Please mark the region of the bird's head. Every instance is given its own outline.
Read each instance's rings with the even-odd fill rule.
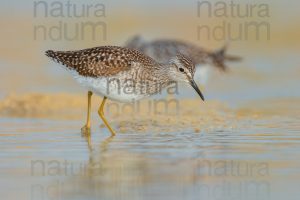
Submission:
[[[183,82],[188,84],[192,86],[199,95],[204,102],[204,97],[201,92],[194,80],[195,66],[193,62],[186,56],[181,54],[177,54],[177,56],[170,60],[170,64],[169,73],[172,79],[173,80],[179,82]]]

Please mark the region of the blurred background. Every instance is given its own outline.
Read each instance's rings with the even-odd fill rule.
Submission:
[[[277,0],[267,1],[199,1],[193,0],[139,1],[135,0],[121,1],[79,1],[0,1],[0,75],[0,183],[4,198],[13,199],[150,199],[154,196],[158,199],[202,199],[297,199],[299,192],[295,186],[299,183],[300,129],[299,125],[300,101],[300,56],[300,29],[299,12],[300,2],[296,0],[284,1]],[[120,115],[113,123],[122,134],[115,138],[107,140],[108,131],[100,125],[95,111],[93,122],[95,126],[93,137],[94,150],[91,154],[84,138],[80,138],[80,130],[85,118],[86,94],[65,70],[47,58],[44,54],[47,49],[62,50],[74,50],[105,45],[123,46],[128,39],[138,34],[147,40],[160,39],[178,39],[187,41],[210,50],[219,49],[229,40],[228,54],[242,56],[242,62],[228,63],[229,71],[225,73],[212,69],[207,84],[201,86],[207,100],[205,104],[201,103],[192,89],[182,89],[177,97],[183,101],[182,115],[174,119],[169,116],[136,117]],[[65,160],[80,168],[81,164],[85,166],[84,175],[51,175],[49,161],[56,160],[61,171]],[[248,175],[239,176],[224,174],[220,176],[208,171],[218,169],[218,161],[225,161],[228,171],[232,163],[241,164]],[[260,189],[250,187],[251,180],[263,185]],[[31,163],[39,159],[44,165],[36,166]],[[41,174],[40,166],[46,167],[46,175]],[[95,98],[95,110],[101,98]],[[256,171],[256,175],[250,175],[250,168]],[[35,166],[39,173],[34,174]],[[226,188],[219,191],[214,188]]]
[[[12,93],[44,92],[64,92],[68,90],[72,92],[78,92],[79,90],[65,71],[55,65],[44,56],[44,51],[48,49],[66,50],[79,49],[104,45],[116,45],[121,46],[131,37],[138,34],[149,40],[162,38],[183,39],[211,50],[222,47],[226,40],[230,40],[229,53],[241,55],[244,59],[243,63],[233,63],[231,69],[234,73],[222,74],[217,74],[215,78],[211,78],[205,92],[209,98],[228,99],[233,95],[237,98],[256,98],[299,95],[296,82],[299,74],[299,66],[298,51],[300,42],[298,38],[299,32],[298,14],[296,10],[299,5],[298,1],[283,2],[279,1],[256,1],[250,3],[246,1],[233,1],[236,5],[232,7],[229,2],[223,1],[215,6],[218,1],[210,1],[209,6],[204,4],[199,7],[199,1],[155,1],[151,2],[139,1],[118,2],[110,1],[89,2],[71,1],[68,14],[67,1],[60,4],[55,1],[34,1],[18,3],[12,2],[1,2],[1,69],[3,73],[1,80],[1,98]],[[91,27],[81,24],[88,23],[97,26],[94,32]],[[225,14],[219,9],[223,7],[222,2],[225,4]],[[209,27],[209,33],[202,29],[205,25]],[[247,27],[247,23],[256,23],[256,27],[252,26]],[[220,91],[216,89],[221,85],[224,89]],[[225,28],[216,28],[224,24],[226,24]],[[247,91],[251,86],[255,91]],[[238,79],[238,85],[234,80]]]

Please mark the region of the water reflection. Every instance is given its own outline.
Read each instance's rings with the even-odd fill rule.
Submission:
[[[73,186],[75,178],[80,186],[79,193],[84,193],[91,199],[151,199],[156,198],[161,199],[165,198],[180,199],[186,198],[191,199],[274,199],[271,194],[278,193],[271,188],[276,188],[284,175],[287,182],[285,170],[299,165],[298,161],[292,161],[287,157],[283,160],[282,155],[273,155],[274,148],[258,141],[265,139],[270,141],[281,134],[250,134],[234,131],[230,132],[208,133],[204,136],[200,134],[184,134],[168,135],[167,139],[160,134],[153,135],[149,134],[125,134],[127,136],[109,137],[93,147],[87,164],[88,173],[83,176],[70,178],[67,183]],[[275,146],[283,152],[290,152],[289,145],[282,140],[282,144]],[[68,193],[73,198],[74,187]],[[294,145],[300,146],[298,142],[294,141]],[[268,122],[263,125],[268,126]]]

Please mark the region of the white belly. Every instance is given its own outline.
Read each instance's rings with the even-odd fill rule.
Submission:
[[[119,78],[110,77],[109,79],[101,77],[103,78],[97,78],[87,77],[79,75],[76,71],[72,70],[73,71],[70,71],[74,78],[80,85],[84,87],[88,90],[101,96],[105,96],[113,100],[123,102],[131,102],[142,99],[143,98],[147,96],[147,95],[138,94],[133,88],[127,87],[121,82]]]

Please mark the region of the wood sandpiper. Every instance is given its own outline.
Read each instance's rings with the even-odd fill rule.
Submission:
[[[192,86],[204,101],[204,98],[193,78],[195,70],[193,62],[187,57],[179,53],[167,63],[161,64],[151,58],[136,50],[114,46],[102,46],[93,48],[74,51],[56,51],[50,50],[46,51],[46,55],[64,66],[72,75],[77,82],[88,90],[88,99],[87,120],[85,125],[82,129],[82,133],[90,133],[90,127],[91,99],[93,92],[104,97],[102,102],[99,108],[98,113],[106,126],[110,131],[113,136],[115,133],[105,118],[103,109],[107,98],[122,102],[130,102],[154,95],[169,85],[175,82],[181,82],[186,83]]]

